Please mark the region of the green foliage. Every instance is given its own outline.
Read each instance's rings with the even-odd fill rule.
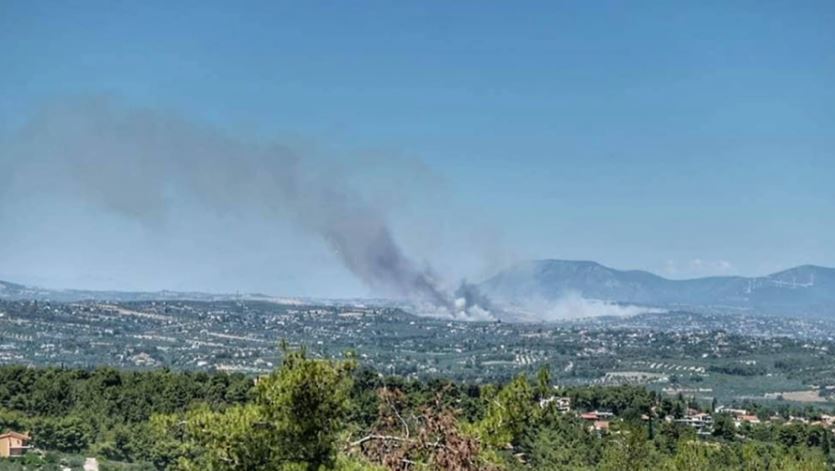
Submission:
[[[539,370],[537,374],[537,399],[547,398],[551,391],[551,378],[550,369],[546,366],[542,366]]]
[[[27,430],[31,428],[30,421],[26,415],[21,412],[12,410],[7,410],[0,407],[0,433],[10,430]]]
[[[689,442],[696,439],[696,433],[691,427],[677,422],[665,422],[661,423],[654,438],[657,447],[661,452],[672,455],[677,453],[680,444]]]
[[[179,462],[184,469],[226,470],[249,469],[272,469],[313,471],[334,466],[336,455],[336,442],[348,411],[348,400],[350,388],[350,374],[353,364],[349,362],[335,363],[310,359],[302,352],[287,352],[282,368],[257,383],[254,403],[229,408],[222,412],[213,412],[207,408],[194,409],[186,417],[186,435],[201,452],[196,459],[181,458]]]
[[[730,364],[712,365],[708,367],[708,371],[716,373],[739,376],[753,376],[764,375],[767,371],[765,367],[758,365],[736,363]]]
[[[184,458],[180,460],[186,469],[222,470],[227,469],[260,469],[276,461],[269,449],[267,428],[263,421],[263,413],[257,405],[251,404],[231,408],[221,413],[216,413],[204,408],[192,411],[186,417],[186,436],[193,441],[200,451],[198,459],[194,461]]]
[[[658,462],[655,453],[642,428],[624,427],[618,435],[613,435],[607,440],[602,459],[599,466],[600,471],[639,471],[653,468],[654,463]]]
[[[712,435],[698,435],[687,424],[663,420],[664,415],[683,416],[687,408],[700,406],[687,398],[662,398],[642,387],[570,387],[559,392],[570,397],[576,410],[612,410],[611,432],[596,431],[573,413],[562,413],[551,403],[539,402],[552,394],[550,374],[543,368],[533,381],[522,374],[504,385],[463,385],[445,380],[413,381],[395,377],[385,378],[368,369],[356,369],[353,361],[314,360],[301,351],[287,352],[280,368],[256,382],[241,375],[179,373],[163,370],[141,373],[102,368],[89,371],[0,367],[0,428],[30,432],[45,455],[31,453],[15,460],[0,460],[0,470],[56,470],[65,465],[77,470],[84,456],[98,456],[103,470],[144,471],[152,469],[225,471],[230,470],[322,471],[447,470],[451,463],[475,463],[455,470],[614,470],[807,471],[828,469],[832,434],[822,426],[791,422],[736,426],[730,414],[715,413]],[[753,404],[745,406],[765,418],[774,412]],[[395,460],[386,462],[377,457],[401,452]],[[390,466],[384,469],[365,460]]]
[[[181,411],[195,403],[205,403],[214,408],[221,408],[231,404],[242,403],[250,399],[252,379],[239,374],[229,375],[186,372],[177,373],[164,369],[147,372],[121,371],[110,368],[99,368],[92,370],[69,370],[54,368],[33,369],[16,366],[0,366],[0,407],[24,413],[29,416],[49,416],[80,415],[95,426],[103,422],[134,422],[147,421],[150,416],[156,413],[172,413]]]
[[[385,468],[368,463],[361,459],[352,457],[348,457],[344,455],[339,455],[336,460],[331,471],[386,471],[386,468]]]
[[[72,453],[76,453],[86,449],[90,439],[91,431],[89,427],[80,417],[74,416],[68,416],[61,418],[41,418],[34,421],[33,432],[33,443],[37,446],[46,449]]]
[[[328,465],[332,463],[337,434],[343,426],[343,420],[347,411],[350,386],[349,374],[354,365],[350,362],[336,363],[307,359],[302,351],[287,354],[281,369],[259,383],[257,387],[256,403],[261,407],[265,419],[275,440],[275,452],[290,461],[308,462],[316,469],[321,465]]]
[[[600,386],[569,388],[565,394],[570,397],[574,406],[582,410],[607,410],[619,415],[631,410],[633,414],[648,414],[655,401],[654,393],[642,387],[626,386],[604,387]]]
[[[581,423],[569,416],[555,416],[540,425],[535,432],[529,435],[522,447],[526,452],[530,464],[533,469],[544,471],[589,468],[599,461],[602,450],[601,442],[597,436],[589,432],[587,428]]]
[[[524,374],[517,377],[494,395],[491,391],[486,398],[487,404],[487,411],[484,418],[477,427],[478,433],[483,442],[492,446],[500,448],[518,444],[527,428],[534,424],[539,408],[535,400],[534,391]]]
[[[713,436],[721,438],[725,440],[733,440],[736,435],[736,427],[733,418],[727,413],[714,414]]]

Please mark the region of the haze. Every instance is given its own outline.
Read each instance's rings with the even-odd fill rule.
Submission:
[[[4,1],[0,9],[0,279],[60,288],[234,291],[330,297],[400,295],[424,283],[450,293],[462,278],[480,280],[518,260],[547,258],[590,259],[613,266],[651,270],[674,278],[720,274],[758,275],[801,264],[835,265],[835,91],[835,7],[829,2],[790,4],[517,3],[514,11],[489,2],[344,3],[253,3],[243,12],[230,3],[84,2],[79,4]]]

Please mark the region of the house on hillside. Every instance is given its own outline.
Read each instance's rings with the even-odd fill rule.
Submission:
[[[596,412],[588,412],[580,414],[580,419],[592,422],[598,420],[598,416]]]
[[[599,434],[604,433],[609,431],[610,420],[615,416],[610,412],[606,411],[600,411],[596,410],[594,411],[580,414],[579,417],[590,424],[588,428],[591,431],[597,432]]]
[[[706,435],[713,431],[713,418],[710,414],[698,412],[693,413],[688,413],[683,419],[675,419],[676,422],[686,425],[694,429],[699,435]]]
[[[735,427],[739,427],[746,423],[754,425],[760,424],[759,418],[755,415],[743,415],[735,418]]]
[[[27,435],[11,431],[6,433],[0,434],[0,458],[5,458],[19,456],[23,455],[29,448],[28,443],[31,438]]]
[[[571,411],[571,401],[570,397],[564,397],[552,396],[548,398],[541,399],[539,404],[541,408],[545,408],[550,405],[554,404],[559,412],[566,413]]]
[[[599,434],[604,432],[608,432],[610,428],[610,421],[606,420],[599,420],[592,423],[591,429]]]
[[[593,411],[580,414],[580,418],[584,420],[592,422],[600,420],[604,420],[606,421],[611,420],[614,416],[613,412],[597,410]]]

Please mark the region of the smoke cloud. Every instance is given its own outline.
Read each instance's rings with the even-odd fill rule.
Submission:
[[[91,99],[51,106],[34,116],[19,135],[4,145],[0,157],[0,174],[11,180],[20,175],[38,176],[28,187],[30,191],[57,192],[80,197],[89,205],[125,216],[154,229],[164,229],[171,205],[179,199],[187,198],[204,209],[222,214],[244,210],[261,212],[263,217],[290,219],[309,232],[318,236],[328,245],[347,269],[376,293],[426,304],[456,317],[468,318],[472,313],[479,318],[490,317],[490,303],[465,283],[455,293],[447,291],[431,268],[420,265],[406,255],[395,239],[383,214],[345,181],[317,168],[306,156],[286,146],[247,141],[231,137],[216,129],[159,111],[126,107],[105,99]],[[1,192],[11,185],[3,184],[0,193],[6,202],[13,196]]]
[[[548,320],[568,320],[609,316],[616,317],[629,317],[644,313],[660,312],[664,312],[664,310],[633,305],[623,305],[604,300],[584,298],[578,292],[571,292],[566,294],[550,305],[544,311],[544,318]]]
[[[620,304],[605,300],[589,298],[584,297],[579,291],[567,291],[555,300],[550,300],[530,298],[522,305],[517,307],[527,312],[534,313],[534,318],[538,320],[551,321],[559,321],[574,320],[601,317],[629,317],[641,314],[667,312],[663,309],[633,305]]]

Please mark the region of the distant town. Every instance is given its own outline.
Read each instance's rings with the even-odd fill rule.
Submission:
[[[415,379],[443,377],[471,383],[504,382],[520,372],[548,367],[558,385],[643,385],[667,395],[682,395],[709,402],[715,399],[726,405],[751,401],[780,402],[828,406],[835,391],[835,326],[829,322],[724,313],[669,312],[555,323],[462,322],[413,315],[400,308],[362,305],[315,305],[246,301],[168,301],[58,303],[42,301],[0,301],[0,364],[88,368],[103,365],[132,369],[169,368],[177,370],[222,371],[258,375],[272,371],[281,361],[280,342],[305,349],[316,358],[340,358],[349,351],[358,357],[362,365],[380,372]]]

